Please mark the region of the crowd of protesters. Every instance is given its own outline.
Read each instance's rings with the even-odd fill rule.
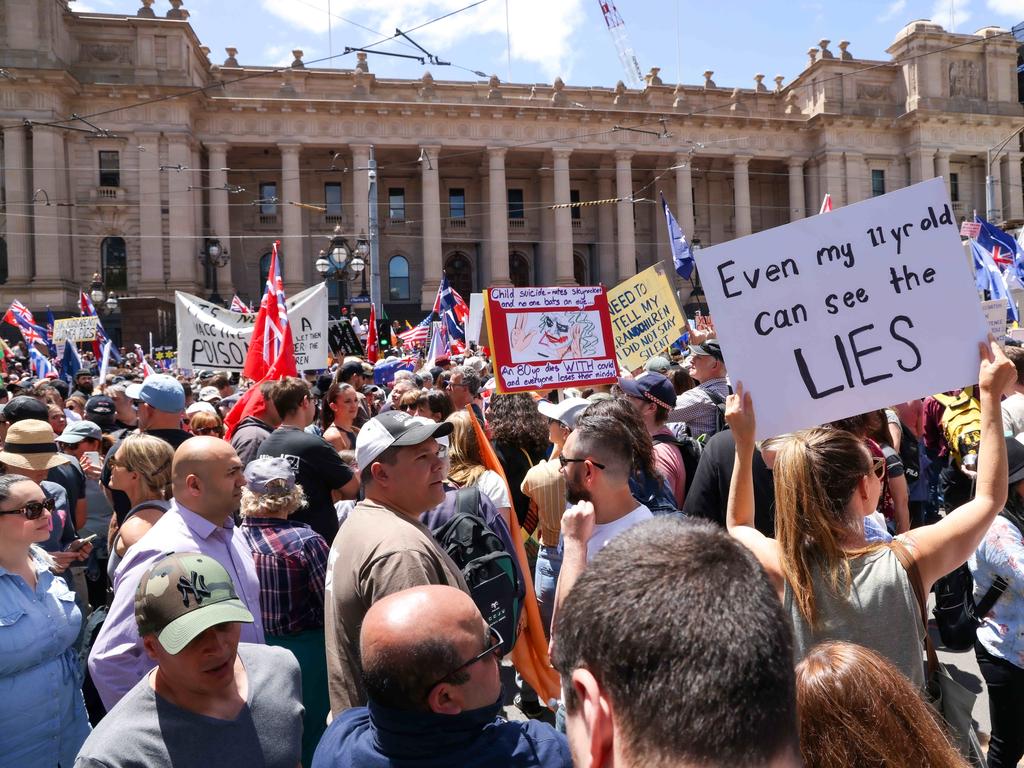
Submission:
[[[254,384],[227,372],[170,370],[147,375],[131,356],[101,379],[87,366],[72,381],[32,380],[16,357],[8,361],[0,402],[0,765],[22,768],[216,765],[303,766],[964,766],[969,759],[932,702],[918,592],[968,563],[977,600],[999,579],[1009,586],[978,622],[975,650],[988,689],[992,728],[986,759],[993,768],[1016,765],[1024,753],[1024,448],[1024,350],[991,342],[980,347],[972,461],[950,434],[946,393],[756,443],[757,402],[729,377],[719,340],[696,332],[692,344],[655,358],[614,385],[521,394],[496,394],[489,359],[476,350],[381,380],[379,368],[356,356],[339,359],[326,371]],[[532,589],[561,694],[548,698],[510,668],[508,653],[524,623],[508,627],[484,618],[469,575],[441,535],[468,505],[499,551],[512,554],[518,583]],[[258,387],[265,407],[228,429],[224,420],[249,386]]]

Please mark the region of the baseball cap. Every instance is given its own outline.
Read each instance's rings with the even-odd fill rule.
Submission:
[[[211,403],[205,402],[196,402],[191,404],[186,408],[185,413],[186,416],[191,416],[196,413],[201,412],[209,413],[217,416],[217,410]]]
[[[653,356],[645,362],[643,367],[647,371],[652,371],[664,374],[669,369],[671,365],[669,360],[662,356]]]
[[[104,395],[96,395],[87,400],[85,408],[85,413],[90,420],[98,424],[101,428],[113,426],[115,410],[115,405],[112,399]]]
[[[676,400],[675,390],[672,384],[664,375],[654,372],[647,372],[634,379],[619,378],[617,383],[621,390],[628,395],[644,399],[669,410],[674,409]]]
[[[11,424],[21,421],[30,419],[48,421],[48,407],[35,398],[23,394],[15,397],[5,404],[3,410],[5,420]]]
[[[417,419],[402,411],[387,411],[367,421],[357,434],[356,443],[357,462],[360,469],[370,466],[377,457],[389,448],[396,447],[417,445],[431,438],[446,437],[453,431],[454,426],[451,422],[431,423]]]
[[[346,381],[354,375],[364,376],[365,375],[362,363],[355,361],[346,363],[342,366],[338,375],[338,381]]]
[[[716,339],[711,339],[699,345],[689,345],[689,351],[691,355],[702,355],[714,357],[720,361],[724,361],[719,341]]]
[[[135,616],[140,636],[155,635],[161,646],[170,654],[175,655],[208,628],[220,624],[231,622],[253,623],[254,617],[238,597],[230,577],[222,565],[209,556],[196,553],[176,553],[164,557],[148,569],[141,579],[135,594]]]
[[[134,400],[141,400],[155,409],[163,412],[174,413],[182,411],[185,407],[185,398],[183,386],[173,377],[163,374],[154,374],[145,378],[141,384],[133,383],[126,388],[126,396]]]
[[[575,428],[576,418],[592,403],[584,398],[574,397],[565,399],[558,403],[554,403],[543,399],[538,402],[538,411],[546,417],[560,422],[570,429]]]
[[[102,440],[102,431],[99,425],[89,420],[81,420],[69,424],[60,435],[56,438],[57,442],[74,445],[79,443],[84,439],[89,439]]]
[[[289,462],[283,457],[262,456],[250,461],[246,466],[243,473],[249,490],[257,494],[279,495],[289,493],[295,486],[295,474]]]
[[[205,386],[200,389],[199,396],[199,400],[203,402],[210,402],[214,400],[220,400],[221,396],[216,387],[210,386]]]

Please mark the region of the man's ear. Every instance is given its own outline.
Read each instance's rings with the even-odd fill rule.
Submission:
[[[431,712],[448,715],[457,715],[463,711],[463,702],[458,687],[445,682],[435,685],[427,695],[427,704]]]
[[[186,488],[194,495],[199,497],[202,493],[202,483],[199,477],[194,474],[189,474],[186,478],[185,482]]]
[[[157,650],[159,641],[155,635],[146,635],[141,638],[145,649],[148,656],[155,661],[158,661]]]
[[[613,710],[609,699],[592,673],[584,668],[578,668],[572,672],[571,684],[577,701],[577,711],[570,717],[579,719],[583,733],[581,739],[586,750],[585,754],[588,768],[601,768],[612,764],[614,752],[614,733]]]
[[[382,462],[378,461],[374,461],[371,465],[371,475],[376,482],[381,482],[386,483],[390,475],[390,467]]]

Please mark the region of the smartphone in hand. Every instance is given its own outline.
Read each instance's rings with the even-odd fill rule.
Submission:
[[[71,542],[67,547],[67,551],[74,552],[80,551],[85,546],[93,542],[97,538],[97,534],[92,534],[86,537],[77,539]]]

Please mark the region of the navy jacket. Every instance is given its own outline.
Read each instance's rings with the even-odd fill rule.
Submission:
[[[549,725],[535,721],[507,721],[500,717],[501,699],[493,705],[455,715],[401,711],[380,706],[371,701],[368,706],[349,709],[332,722],[322,738],[314,756],[312,768],[492,768],[516,767],[571,768],[572,762],[566,738]]]

